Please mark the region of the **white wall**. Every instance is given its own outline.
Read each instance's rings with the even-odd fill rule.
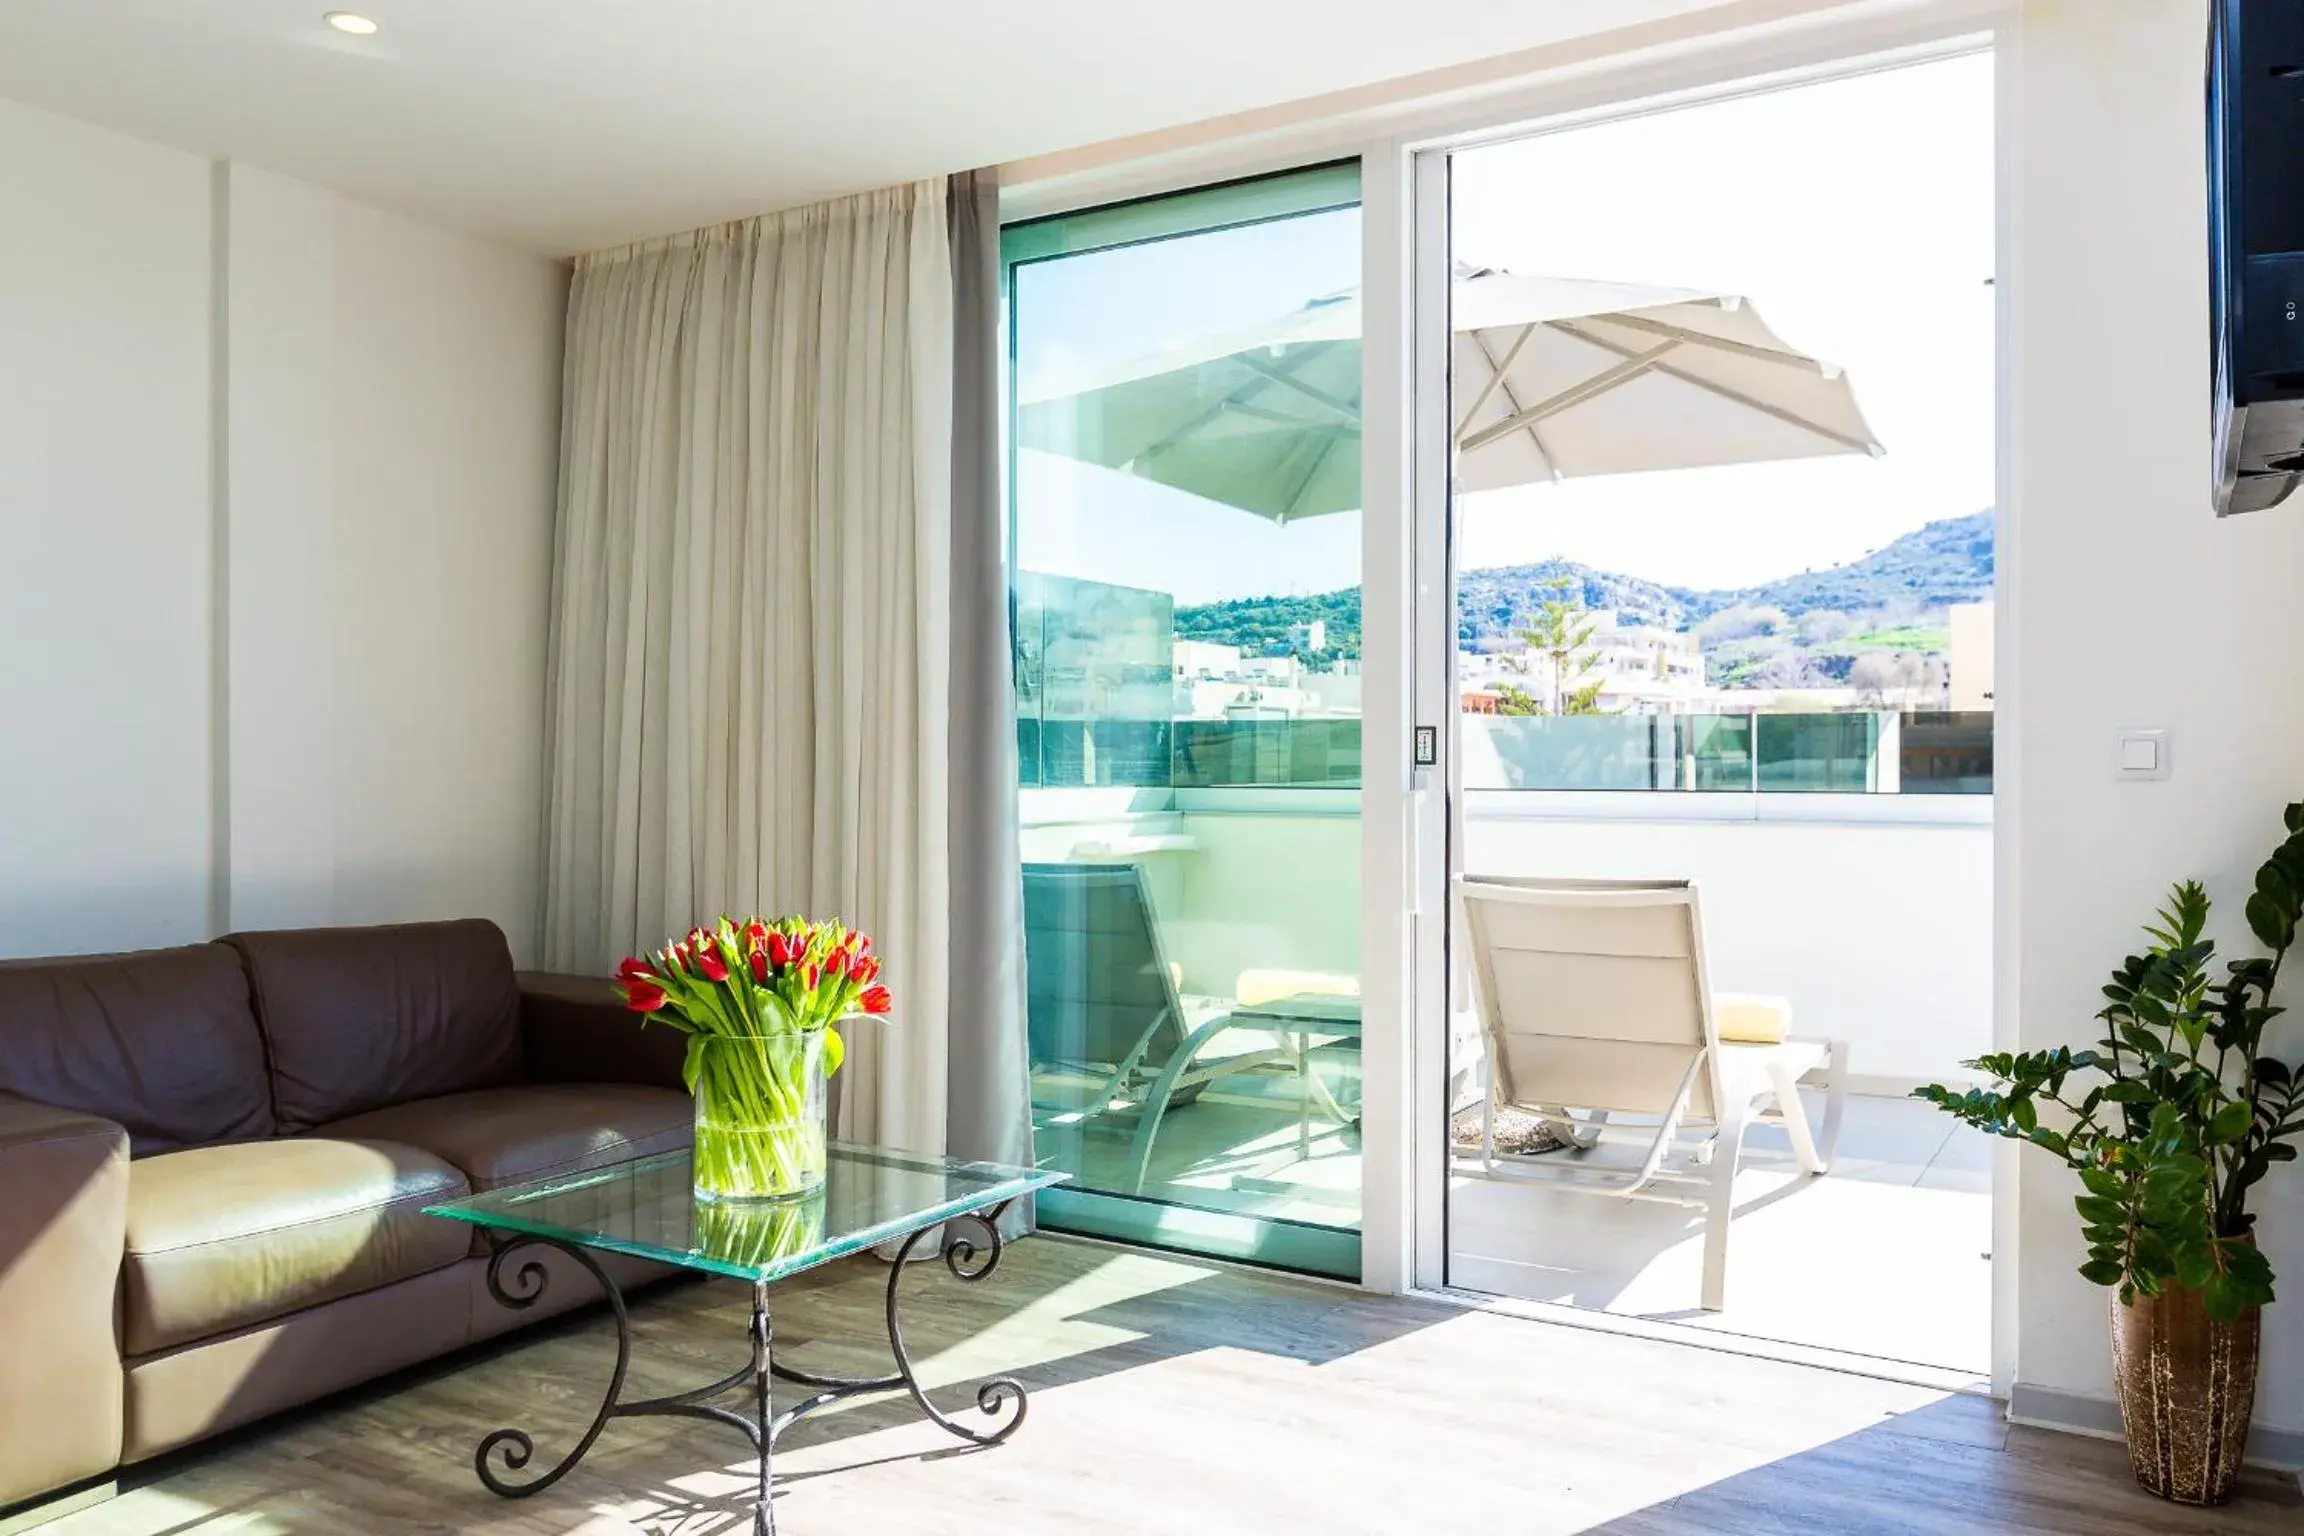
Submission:
[[[231,928],[478,914],[498,920],[524,959],[535,940],[543,669],[564,276],[558,264],[415,224],[277,174],[211,163],[0,102],[0,372],[0,539],[10,593],[0,612],[0,954],[36,954],[186,941]]]
[[[206,922],[210,880],[209,607],[209,180],[204,162],[0,102],[0,506],[0,953],[131,947],[200,937]]]
[[[2197,0],[2029,0],[2006,69],[2013,225],[2009,245],[2012,524],[2001,557],[2013,599],[2003,606],[1998,701],[2004,710],[2000,846],[2008,866],[2014,1023],[2028,1047],[2091,1040],[2099,986],[2170,881],[2192,875],[2208,881],[2227,938],[2243,936],[2238,910],[2251,873],[2280,830],[2280,806],[2304,794],[2304,504],[2220,524],[2210,511],[2202,77],[2204,6]],[[2016,1377],[2020,1386],[2107,1398],[2106,1294],[2079,1278],[2073,1179],[2049,1159],[2022,1157]],[[2284,1299],[2267,1314],[2259,1425],[2304,1431],[2304,1180],[2291,1165],[2265,1185],[2260,1236],[2279,1271]],[[2173,775],[2163,783],[2115,783],[2109,767],[2117,728],[2156,725],[2171,732]]]
[[[1485,811],[1498,797],[1475,796],[1462,833],[1466,873],[1591,878],[1686,878],[1699,883],[1708,966],[1716,989],[1785,996],[1792,1004],[1796,1032],[1848,1040],[1851,1070],[1883,1091],[1961,1074],[1958,1064],[1992,1048],[1992,830],[1990,825],[1726,820],[1572,820]]]

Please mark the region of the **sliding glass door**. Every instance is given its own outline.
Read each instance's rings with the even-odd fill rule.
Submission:
[[[1345,164],[1012,226],[1003,233],[1010,347],[1011,561],[1033,1095],[1038,1159],[1074,1177],[1039,1206],[1047,1226],[1348,1277],[1358,1275],[1360,1212],[1360,222],[1357,166]]]

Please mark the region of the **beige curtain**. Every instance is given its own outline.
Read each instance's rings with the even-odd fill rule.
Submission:
[[[908,185],[579,260],[569,301],[548,681],[544,958],[551,967],[596,972],[722,911],[842,916],[875,934],[898,1007],[888,1026],[852,1044],[840,1097],[839,1135],[936,1152],[945,1144],[948,847],[946,814],[952,283],[943,181]]]

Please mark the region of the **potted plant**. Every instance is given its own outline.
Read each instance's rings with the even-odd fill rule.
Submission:
[[[2241,1465],[2254,1399],[2262,1308],[2274,1300],[2272,1265],[2254,1242],[2249,1192],[2277,1162],[2293,1161],[2304,1124],[2304,1069],[2262,1052],[2266,1026],[2284,1011],[2270,1000],[2304,912],[2304,803],[2285,809],[2286,838],[2260,868],[2244,911],[2250,932],[2269,954],[2231,961],[2214,975],[2215,941],[2205,936],[2211,903],[2198,881],[2180,883],[2145,932],[2152,942],[2113,971],[2099,1015],[2107,1030],[2094,1049],[1995,1053],[1965,1064],[1992,1079],[1991,1088],[1922,1087],[1915,1092],[1971,1126],[2039,1146],[2076,1169],[2082,1188],[2075,1202],[2088,1252],[2081,1275],[2112,1289],[2112,1351],[2124,1428],[2137,1478],[2148,1490],[2178,1503],[2215,1504],[2229,1500]]]
[[[785,1199],[813,1192],[824,1182],[827,1163],[827,1083],[844,1056],[836,1021],[853,1014],[882,1015],[892,1007],[869,937],[838,922],[753,918],[740,923],[724,915],[713,928],[698,928],[644,959],[626,959],[616,972],[617,983],[632,1010],[673,1023],[690,1035],[682,1073],[695,1105],[693,1164],[695,1192],[706,1201]]]

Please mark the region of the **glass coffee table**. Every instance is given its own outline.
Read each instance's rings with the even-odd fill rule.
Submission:
[[[536,1454],[531,1436],[516,1427],[493,1430],[480,1441],[473,1462],[482,1485],[504,1498],[528,1497],[554,1484],[581,1461],[612,1418],[676,1414],[726,1424],[748,1437],[757,1452],[758,1480],[754,1533],[774,1533],[772,1455],[776,1440],[797,1420],[848,1397],[906,1391],[930,1420],[956,1436],[986,1446],[1004,1441],[1023,1422],[1025,1389],[1010,1377],[984,1382],[974,1390],[978,1409],[995,1422],[975,1428],[932,1404],[916,1375],[900,1327],[900,1293],[912,1256],[938,1230],[942,1263],[961,1282],[982,1281],[1002,1256],[1001,1215],[1015,1199],[1066,1179],[1060,1172],[954,1160],[834,1143],[821,1191],[784,1202],[705,1202],[693,1196],[688,1152],[664,1154],[589,1172],[544,1179],[427,1207],[425,1213],[478,1226],[490,1249],[485,1281],[493,1298],[510,1309],[534,1306],[546,1291],[549,1270],[535,1255],[513,1262],[525,1249],[553,1248],[576,1262],[599,1281],[617,1327],[615,1362],[606,1393],[589,1428],[558,1464],[521,1482],[503,1475],[525,1469]],[[598,1260],[601,1253],[619,1254],[750,1284],[749,1361],[719,1380],[669,1396],[629,1400],[621,1397],[632,1346],[630,1318],[622,1292]],[[885,1317],[894,1370],[878,1377],[830,1376],[790,1366],[773,1356],[769,1288],[777,1280],[890,1242],[902,1245],[887,1281]],[[772,1403],[771,1378],[807,1389],[809,1394],[779,1410]],[[741,1407],[718,1401],[743,1391]]]

